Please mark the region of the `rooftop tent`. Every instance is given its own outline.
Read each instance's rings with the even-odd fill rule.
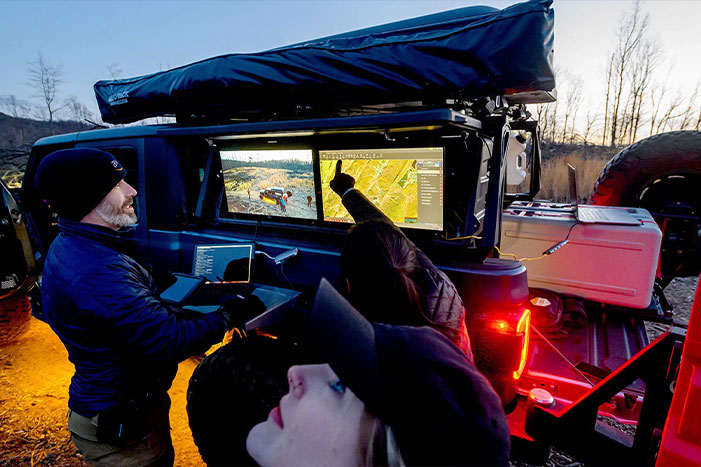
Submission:
[[[342,110],[416,102],[429,106],[450,99],[461,101],[480,97],[539,91],[552,91],[555,86],[551,60],[554,20],[551,0],[533,0],[500,10],[484,6],[468,7],[308,41],[257,53],[222,55],[158,73],[132,78],[97,82],[94,87],[103,121],[110,123],[127,123],[154,116],[174,115],[180,118],[202,118],[225,121],[232,118],[252,119],[294,115],[301,109],[315,115],[332,115]]]

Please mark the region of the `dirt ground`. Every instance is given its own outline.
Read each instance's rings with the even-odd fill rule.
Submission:
[[[29,331],[14,344],[0,348],[0,467],[45,465],[60,466],[83,466],[87,465],[73,447],[66,425],[67,397],[68,387],[73,370],[64,347],[46,324],[32,317]],[[175,466],[205,466],[192,439],[186,415],[186,393],[189,379],[197,364],[190,359],[180,364],[177,376],[169,393],[172,400],[171,417],[172,435],[176,452]],[[665,291],[675,310],[675,321],[687,324],[698,278],[675,279]],[[547,465],[555,466],[580,464],[562,453],[556,452],[551,457]],[[658,332],[664,330],[658,325],[651,325]]]
[[[14,344],[0,348],[0,466],[26,466],[43,465],[66,466],[87,466],[72,444],[66,424],[68,389],[74,366],[68,361],[66,350],[47,324],[32,317],[29,331]],[[189,429],[186,412],[186,393],[189,379],[196,366],[195,362],[187,360],[179,365],[178,373],[169,392],[172,402],[170,415],[175,454],[175,466],[204,466]]]

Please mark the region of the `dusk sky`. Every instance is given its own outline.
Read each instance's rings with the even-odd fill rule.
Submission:
[[[92,86],[97,80],[110,79],[109,67],[120,70],[119,78],[128,78],[175,67],[221,54],[260,51],[301,41],[479,3],[501,8],[517,2],[507,1],[406,0],[319,0],[141,1],[137,2],[105,0],[89,1],[0,0],[0,31],[3,45],[0,49],[0,98],[13,95],[18,99],[36,104],[40,103],[27,83],[27,62],[35,60],[39,51],[49,63],[61,66],[63,75],[57,98],[60,102],[74,94],[95,113],[96,107]],[[583,106],[597,106],[603,100],[604,64],[614,45],[616,27],[622,15],[631,9],[633,0],[555,0],[555,64],[581,78],[585,86]],[[697,33],[701,16],[701,0],[647,0],[642,3],[644,11],[650,14],[650,36],[660,42],[666,58],[663,81],[689,96],[701,78],[701,42]]]

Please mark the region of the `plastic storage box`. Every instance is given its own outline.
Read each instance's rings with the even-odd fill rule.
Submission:
[[[649,213],[645,209],[609,207],[601,209],[625,209],[641,221],[640,225],[583,224],[576,221],[571,210],[565,206],[550,203],[516,202],[504,211],[502,220],[501,251],[504,257],[510,253],[516,255],[519,259],[540,257],[544,251],[564,240],[569,235],[568,243],[553,253],[536,260],[522,261],[526,267],[529,287],[547,289],[563,294],[605,303],[635,308],[645,308],[650,304],[662,237],[661,231]]]

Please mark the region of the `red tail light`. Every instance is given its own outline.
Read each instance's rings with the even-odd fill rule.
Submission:
[[[525,369],[527,363],[530,332],[531,311],[521,306],[499,310],[492,310],[474,313],[469,318],[469,331],[476,365],[483,372],[502,399],[505,406],[511,403],[516,396],[516,384]]]
[[[517,324],[516,331],[517,335],[522,336],[522,345],[519,365],[517,370],[513,372],[513,378],[518,381],[525,368],[527,360],[529,343],[531,313],[529,309],[525,309]]]

